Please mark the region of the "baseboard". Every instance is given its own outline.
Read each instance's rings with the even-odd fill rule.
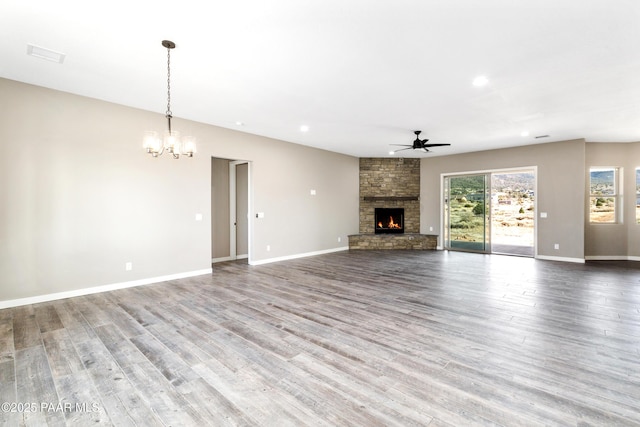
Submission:
[[[585,258],[588,262],[589,260],[596,261],[600,260],[603,261],[640,261],[640,257],[630,256],[585,256]]]
[[[213,273],[211,268],[206,269],[169,275],[131,281],[112,284],[92,287],[75,290],[23,298],[10,300],[0,301],[0,309],[22,306],[81,296],[110,291],[162,282]]]
[[[337,252],[349,250],[349,246],[344,246],[346,247],[342,247],[325,250],[291,255],[287,256],[266,259],[257,261],[253,261],[248,264],[253,265],[259,265],[289,260],[319,255]]]
[[[540,255],[536,255],[536,259],[542,260],[557,261],[565,262],[580,263],[585,263],[585,259],[579,258],[560,257],[552,256]]]

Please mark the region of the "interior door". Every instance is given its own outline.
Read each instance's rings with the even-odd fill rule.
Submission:
[[[248,220],[249,216],[248,205],[248,163],[236,164],[236,258],[248,258]]]
[[[229,237],[230,259],[241,259],[248,258],[249,247],[248,214],[249,187],[248,178],[248,163],[245,161],[232,161],[229,165],[229,210],[230,232]]]
[[[487,253],[491,253],[490,238],[490,200],[488,196],[490,192],[490,174],[465,175],[444,176],[444,248],[449,249]]]

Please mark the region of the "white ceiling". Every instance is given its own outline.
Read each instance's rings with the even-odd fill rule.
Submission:
[[[640,142],[640,0],[258,0],[194,1],[138,0],[101,2],[82,0],[3,0],[0,10],[0,76],[160,113],[166,111],[166,50],[160,44],[166,38],[178,44],[171,56],[172,109],[174,116],[361,157],[387,157],[391,144],[411,144],[416,128],[434,143],[451,143],[451,147],[434,148],[430,156],[580,138],[596,142]],[[66,54],[63,65],[26,55],[28,43]],[[490,84],[480,88],[472,86],[473,78],[485,74]],[[299,131],[302,124],[310,127],[307,133]],[[419,155],[410,151],[401,152],[407,157]]]

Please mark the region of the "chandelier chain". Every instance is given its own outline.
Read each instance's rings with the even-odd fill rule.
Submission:
[[[170,53],[171,49],[167,47],[167,109],[166,113],[167,117],[172,115],[170,104],[171,100],[170,83]]]

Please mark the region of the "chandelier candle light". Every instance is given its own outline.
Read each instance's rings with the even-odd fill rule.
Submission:
[[[180,137],[178,132],[172,129],[171,124],[172,114],[170,104],[171,100],[170,71],[170,52],[177,46],[171,41],[163,40],[162,44],[167,50],[167,105],[166,116],[168,128],[162,141],[158,136],[158,132],[154,131],[146,131],[143,142],[143,146],[146,151],[154,157],[159,157],[166,151],[172,154],[174,159],[178,159],[181,154],[188,157],[192,157],[196,150],[195,138],[191,136]]]

